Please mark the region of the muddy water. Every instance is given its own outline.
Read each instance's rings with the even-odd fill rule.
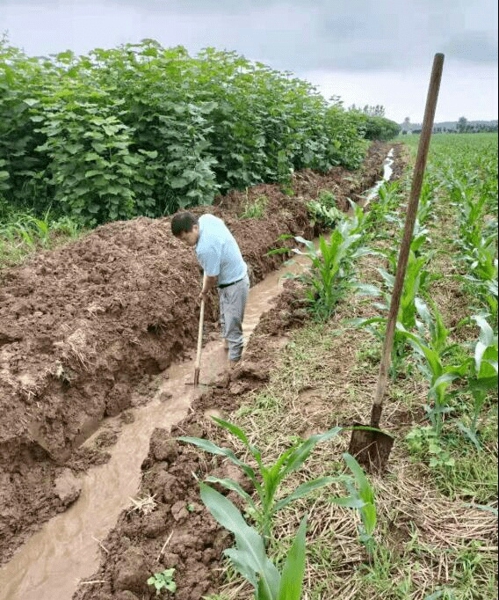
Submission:
[[[376,183],[374,187],[370,189],[366,195],[363,205],[364,208],[368,206],[371,201],[377,197],[379,190],[383,184],[387,181],[389,181],[393,173],[392,167],[394,162],[394,149],[392,148],[389,152],[383,164],[383,176],[381,180]]]
[[[131,499],[136,497],[141,475],[140,465],[148,453],[150,438],[155,427],[170,429],[186,416],[193,400],[202,390],[193,387],[194,359],[172,366],[162,377],[162,382],[154,398],[148,405],[133,410],[134,422],[123,426],[117,442],[111,451],[111,458],[107,464],[92,469],[83,476],[80,498],[65,512],[52,519],[20,549],[0,572],[0,600],[70,600],[79,585],[83,585],[99,566],[99,545],[105,550],[101,543],[115,524],[121,511],[132,506]],[[262,313],[270,308],[271,302],[282,289],[284,274],[299,271],[302,267],[297,257],[250,290],[243,328],[246,340],[256,326]],[[200,381],[207,384],[217,379],[224,370],[227,358],[220,341],[213,341],[203,346]],[[392,175],[393,149],[385,160],[383,178],[366,194],[365,207],[375,197],[383,182],[389,180]],[[90,443],[102,430],[102,426],[86,443]],[[112,418],[102,425],[113,425]]]
[[[83,476],[81,496],[67,511],[46,523],[42,529],[29,540],[0,572],[0,600],[70,600],[79,585],[97,569],[99,562],[99,545],[115,524],[121,511],[132,505],[131,498],[135,498],[139,487],[141,472],[140,467],[148,451],[150,438],[155,427],[170,428],[185,417],[193,400],[203,389],[193,387],[194,361],[190,360],[175,365],[163,374],[160,388],[149,405],[132,410],[135,421],[123,426],[117,443],[111,450],[111,459],[107,464],[93,468]],[[244,333],[247,338],[282,287],[282,276],[286,273],[300,268],[297,262],[271,274],[265,280],[251,288],[244,323]],[[212,341],[203,346],[200,381],[204,384],[216,379],[224,372],[227,357],[220,341]],[[102,430],[102,426],[86,443],[90,443]],[[109,419],[103,425],[113,425],[113,420]],[[172,395],[167,401],[161,399]]]

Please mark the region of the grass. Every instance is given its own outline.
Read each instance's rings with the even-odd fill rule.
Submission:
[[[29,213],[11,215],[4,218],[3,222],[0,221],[0,270],[12,266],[22,263],[28,257],[43,249],[50,249],[79,237],[84,234],[84,230],[74,221],[66,217],[56,219],[52,219],[48,211],[43,218],[38,218]]]
[[[246,198],[247,198],[242,212],[240,216],[241,219],[259,219],[263,218],[266,208],[268,204],[268,198],[264,195],[258,197],[252,201],[249,200],[248,193],[247,189]]]

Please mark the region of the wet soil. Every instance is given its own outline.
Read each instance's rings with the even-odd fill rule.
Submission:
[[[144,218],[102,226],[76,243],[37,256],[26,265],[3,272],[0,288],[0,563],[7,561],[20,543],[50,517],[66,509],[79,496],[77,473],[109,459],[108,448],[120,431],[104,432],[90,448],[79,446],[106,416],[125,414],[127,409],[149,400],[155,388],[155,376],[193,350],[197,333],[199,269],[193,254],[170,235],[168,219],[153,220]],[[218,466],[171,442],[173,436],[190,428],[190,435],[200,435],[213,425],[200,417],[208,407],[228,412],[237,405],[240,394],[265,382],[272,359],[272,344],[277,342],[279,334],[304,318],[303,309],[292,290],[287,288],[273,314],[264,318],[229,388],[214,389],[202,397],[191,416],[176,432],[157,431],[152,438],[149,458],[145,461],[142,491],[149,490],[155,497],[156,507],[149,515],[138,511],[123,514],[118,526],[104,543],[108,559],[95,579],[106,580],[106,584],[83,586],[77,596],[83,598],[153,598],[144,581],[160,565],[178,567],[179,598],[201,598],[214,584],[215,567],[226,541],[198,503],[192,472],[202,474]],[[261,185],[249,190],[249,200],[265,195],[269,200],[264,219],[239,219],[247,199],[246,194],[234,193],[220,199],[215,207],[199,207],[195,213],[211,212],[224,218],[234,234],[251,269],[252,283],[258,282],[283,260],[283,255],[266,256],[268,251],[280,244],[279,235],[286,233],[310,238],[314,234],[307,217],[305,202],[325,189],[331,189],[347,209],[346,197],[355,200],[378,179],[388,145],[376,144],[371,148],[364,167],[355,175],[336,168],[326,175],[304,172],[294,175],[294,196],[285,195],[277,186]],[[207,328],[215,328],[217,309],[215,297],[206,309]]]

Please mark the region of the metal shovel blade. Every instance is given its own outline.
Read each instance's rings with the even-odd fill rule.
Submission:
[[[371,472],[384,472],[394,443],[394,438],[378,429],[358,423],[354,423],[352,434],[349,447],[349,453],[354,456],[361,465]]]

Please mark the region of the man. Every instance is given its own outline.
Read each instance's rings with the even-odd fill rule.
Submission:
[[[205,214],[198,218],[190,212],[185,211],[174,215],[171,222],[171,228],[173,235],[188,245],[195,248],[197,258],[204,271],[205,276],[200,298],[206,299],[207,295],[212,288],[218,287],[220,303],[220,320],[222,327],[222,336],[226,341],[229,354],[229,365],[232,369],[241,358],[243,347],[243,336],[242,325],[249,289],[249,280],[247,266],[243,259],[237,242],[223,221],[213,215]]]

